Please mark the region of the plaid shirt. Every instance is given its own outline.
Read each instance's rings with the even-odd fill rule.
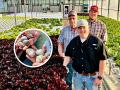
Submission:
[[[90,33],[100,38],[100,40],[101,38],[103,42],[106,42],[107,40],[107,32],[106,25],[102,22],[98,20],[97,21],[93,21],[89,19],[88,20],[90,31]]]
[[[66,49],[67,46],[74,37],[78,35],[77,31],[73,32],[70,26],[70,25],[66,26],[62,29],[61,35],[60,33],[58,40],[59,43],[63,43],[64,45],[64,51],[65,53]]]

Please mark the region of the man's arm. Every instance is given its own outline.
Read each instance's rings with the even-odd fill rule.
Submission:
[[[64,57],[63,66],[67,66],[71,60],[72,59],[68,56],[66,56]]]
[[[64,28],[58,38],[58,42],[57,40],[58,44],[58,52],[61,57],[64,57]]]
[[[103,77],[104,75],[104,73],[106,65],[106,60],[100,60],[99,67],[99,76]]]
[[[61,57],[64,57],[64,44],[63,44],[59,42],[58,43],[58,52]]]
[[[105,69],[106,65],[106,61],[107,57],[105,49],[105,45],[101,42],[100,43],[99,56],[100,61],[99,62],[99,76],[103,76],[104,74]]]
[[[106,65],[106,60],[100,60],[99,67],[99,72],[98,77],[95,79],[94,84],[97,86],[101,85],[103,76],[104,76],[104,73]],[[99,77],[101,77],[101,79],[97,78]]]
[[[96,82],[94,82],[96,86],[97,86],[101,85],[103,76],[104,76],[104,73],[106,65],[106,59],[107,59],[106,55],[105,48],[104,44],[100,41],[99,43],[100,47],[99,50],[99,54],[98,55],[100,60],[99,63],[99,72],[98,76],[95,81]]]

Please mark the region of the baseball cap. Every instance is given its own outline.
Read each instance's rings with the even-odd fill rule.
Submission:
[[[90,7],[90,11],[93,11],[98,12],[98,6],[96,5],[94,5]]]
[[[81,20],[77,22],[77,27],[84,26],[88,27],[88,21],[84,19],[81,19]]]
[[[68,17],[77,15],[77,12],[75,10],[71,10],[68,14]]]

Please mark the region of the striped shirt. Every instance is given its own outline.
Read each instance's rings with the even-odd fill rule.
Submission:
[[[74,30],[73,32],[69,24],[68,26],[67,26],[65,26],[62,30],[61,34],[59,36],[58,41],[59,43],[63,43],[64,45],[64,53],[66,50],[66,48],[68,44],[69,44],[72,39],[78,35],[77,31],[74,32]]]
[[[90,31],[91,34],[96,36],[100,38],[100,40],[101,38],[103,42],[107,41],[107,29],[105,24],[99,20],[95,21],[93,21],[89,19],[88,20]]]

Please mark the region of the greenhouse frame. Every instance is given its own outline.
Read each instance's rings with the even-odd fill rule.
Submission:
[[[99,13],[100,15],[108,17],[119,20],[120,16],[120,0],[0,0],[0,13],[12,13],[17,12],[15,13],[30,12],[65,12],[66,9],[68,13],[68,11],[72,10],[70,9],[74,9],[79,13],[83,13],[83,12],[85,13],[89,11],[89,7],[92,5],[98,5],[99,7]]]

